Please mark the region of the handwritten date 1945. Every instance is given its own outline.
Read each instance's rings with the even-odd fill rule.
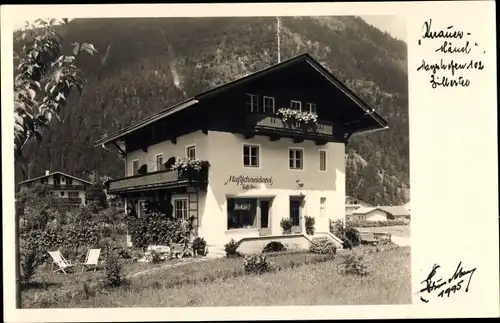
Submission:
[[[460,262],[457,267],[454,273],[451,277],[446,280],[436,277],[437,271],[440,267],[439,265],[435,264],[425,280],[420,283],[426,286],[420,290],[420,294],[425,293],[430,294],[437,293],[437,297],[450,297],[454,294],[459,291],[463,288],[464,281],[463,277],[469,275],[467,284],[465,288],[465,292],[469,292],[469,286],[473,275],[476,270],[476,268],[469,270],[464,270],[462,266],[462,262]],[[429,300],[421,296],[420,299],[424,302],[428,304]]]

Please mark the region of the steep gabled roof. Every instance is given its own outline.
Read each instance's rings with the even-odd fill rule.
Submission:
[[[221,92],[263,76],[268,73],[276,71],[281,69],[286,68],[298,63],[307,63],[312,67],[322,76],[345,95],[352,101],[370,117],[377,123],[376,129],[368,129],[368,131],[374,131],[388,128],[387,122],[360,98],[311,56],[307,53],[305,53],[266,68],[233,81],[200,93],[189,99],[180,103],[165,109],[149,117],[129,126],[115,132],[107,136],[101,138],[95,142],[95,146],[103,145],[114,141],[151,123],[196,104],[200,101]],[[361,132],[367,132],[364,130]]]
[[[378,208],[380,208],[394,216],[409,216],[410,214],[410,213],[407,208],[406,208],[403,206],[381,206]]]
[[[380,210],[385,213],[389,213],[380,207],[361,207],[353,211],[353,214],[359,214],[363,215],[368,214],[376,210]]]
[[[58,171],[55,172],[34,178],[20,182],[19,184],[23,184],[37,180],[44,178],[49,177],[53,175],[58,174],[75,179],[82,182],[89,184],[93,184],[89,181],[87,181],[82,179],[65,173]]]

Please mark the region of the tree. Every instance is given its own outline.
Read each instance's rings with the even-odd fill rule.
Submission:
[[[16,68],[16,75],[14,79],[14,145],[16,161],[25,161],[22,152],[27,142],[32,139],[42,140],[42,130],[49,127],[50,120],[55,116],[58,120],[61,108],[65,106],[68,98],[73,89],[77,88],[81,95],[84,85],[84,79],[80,70],[76,67],[75,62],[80,53],[86,52],[93,56],[97,51],[92,44],[76,42],[72,44],[72,55],[62,54],[63,38],[57,31],[60,27],[55,19],[46,20],[38,19],[33,23],[27,22],[20,35],[20,41],[23,45],[20,55],[14,54],[15,60],[18,64]],[[61,23],[66,24],[69,19],[63,19]]]

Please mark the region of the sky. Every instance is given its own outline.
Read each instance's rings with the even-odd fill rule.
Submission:
[[[363,20],[372,25],[383,31],[385,31],[395,38],[402,40],[406,42],[406,33],[405,22],[404,18],[396,16],[360,16]],[[23,20],[19,20],[14,23],[14,28],[18,29],[23,27],[25,22]]]

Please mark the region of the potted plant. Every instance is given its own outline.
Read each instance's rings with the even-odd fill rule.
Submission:
[[[283,231],[283,234],[291,234],[292,224],[291,220],[288,218],[284,218],[280,220],[280,225]]]
[[[303,217],[305,218],[305,229],[307,234],[310,235],[314,235],[315,229],[315,218],[310,216],[305,215],[307,216]]]
[[[207,244],[203,237],[197,237],[193,240],[192,244],[192,248],[194,252],[195,255],[199,255],[204,256],[206,255],[206,248]]]

